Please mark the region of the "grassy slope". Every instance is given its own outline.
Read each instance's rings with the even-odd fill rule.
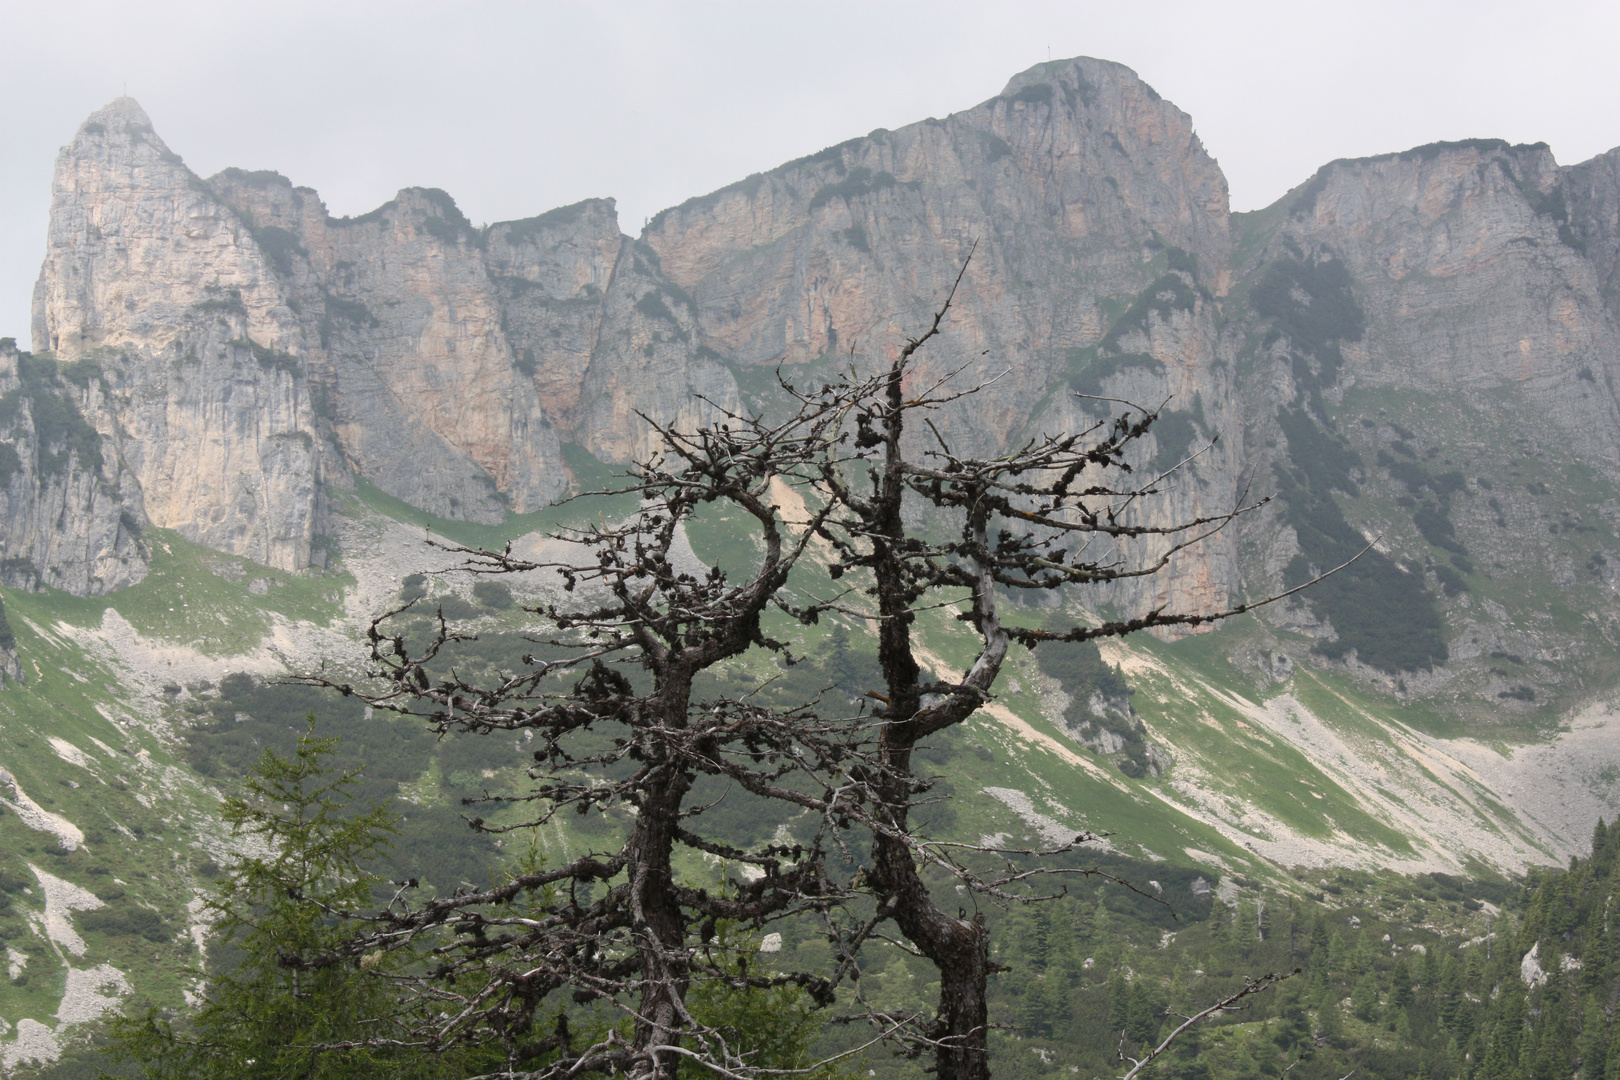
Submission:
[[[177,1005],[198,958],[185,933],[185,907],[224,842],[213,820],[218,791],[187,768],[169,721],[180,719],[177,703],[149,673],[138,678],[93,648],[93,636],[57,625],[93,630],[115,610],[149,645],[185,645],[219,657],[251,653],[273,625],[328,624],[340,616],[353,579],[341,569],[288,576],[213,553],[161,532],[150,535],[156,558],[148,580],[111,598],[79,599],[56,593],[3,593],[30,681],[0,690],[0,762],[45,809],[65,815],[87,833],[83,851],[63,854],[49,835],[26,829],[14,813],[0,818],[0,869],[34,883],[29,864],[95,892],[155,909],[167,923],[166,939],[82,931],[89,948],[84,958],[59,958],[33,929],[41,891],[14,895],[13,918],[0,924],[31,957],[26,985],[0,984],[0,1016],[13,1025],[24,1016],[53,1025],[66,963],[79,968],[107,962],[130,974],[138,1001]],[[1211,878],[1236,872],[1297,889],[1282,867],[1246,845],[1245,835],[1276,843],[1299,839],[1350,862],[1394,863],[1421,857],[1409,833],[1322,761],[1255,723],[1254,711],[1282,692],[1344,739],[1399,759],[1413,736],[1409,706],[1363,690],[1328,672],[1301,670],[1287,687],[1261,687],[1228,659],[1254,628],[1237,625],[1171,645],[1139,638],[1121,650],[1135,688],[1134,707],[1178,764],[1163,777],[1131,780],[1072,740],[1042,712],[1041,677],[1029,656],[1015,657],[999,687],[998,709],[975,717],[935,760],[953,803],[941,831],[964,840],[997,835],[1040,843],[1043,828],[1106,830],[1121,854],[1202,868]],[[539,519],[494,529],[460,528],[402,512],[380,493],[362,488],[350,512],[391,514],[469,543],[498,544],[530,530]],[[702,520],[688,534],[699,557],[736,566],[755,552],[735,521]],[[928,648],[946,670],[967,663],[972,643],[945,612],[924,619]],[[549,829],[536,843],[552,856],[609,839]],[[452,797],[436,759],[408,791],[417,798]],[[735,677],[759,682],[777,671],[773,658],[753,653],[734,664]],[[487,780],[491,791],[522,783],[520,759]],[[1518,830],[1512,814],[1479,800],[1493,829]],[[50,736],[72,743],[91,764],[75,765],[51,749]],[[793,582],[799,588],[831,586],[813,564]],[[724,870],[692,859],[685,872],[710,879]],[[523,615],[515,611],[480,625],[518,627]],[[1204,795],[1202,806],[1188,794],[1189,781]]]

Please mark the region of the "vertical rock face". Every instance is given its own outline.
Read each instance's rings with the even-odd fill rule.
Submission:
[[[1620,468],[1620,415],[1609,387],[1608,367],[1620,357],[1620,343],[1604,299],[1604,282],[1570,224],[1566,183],[1545,145],[1511,147],[1492,139],[1443,145],[1324,167],[1292,204],[1278,242],[1330,250],[1345,261],[1367,321],[1365,346],[1347,353],[1346,376],[1377,384],[1473,394],[1514,386],[1584,454]]]
[[[478,236],[443,193],[408,188],[373,221],[329,222],[320,237],[310,237],[310,249],[333,300],[363,306],[367,316],[334,321],[327,348],[334,379],[334,427],[358,471],[411,502],[446,516],[499,521],[505,505],[518,512],[533,512],[565,490],[558,440],[541,407],[534,380],[518,370],[502,325],[502,313],[484,265]],[[451,449],[425,471],[410,464],[414,448],[437,441]],[[386,394],[386,405],[369,391],[375,385]],[[379,423],[385,413],[400,423]]]
[[[653,220],[644,237],[668,278],[691,298],[703,344],[743,368],[786,364],[806,371],[847,351],[880,357],[924,326],[973,251],[945,336],[922,353],[919,385],[962,367],[961,384],[995,380],[950,415],[947,428],[963,449],[991,452],[1035,432],[1088,426],[1108,408],[1093,401],[1089,413],[1072,393],[1125,397],[1153,407],[1170,398],[1176,416],[1164,423],[1149,455],[1168,465],[1199,436],[1233,428],[1216,347],[1215,300],[1224,287],[1229,233],[1226,183],[1183,114],[1121,65],[1084,59],[1042,65],[1013,79],[1001,96],[962,113],[856,139],[668,210]],[[1224,602],[1237,580],[1232,547],[1218,536],[1178,559],[1169,595],[1141,596],[1134,585],[1106,598],[1132,607],[1150,600],[1206,607]],[[1227,510],[1235,499],[1238,447],[1234,439],[1167,486],[1171,497],[1155,502],[1160,526],[1179,515]]]
[[[1576,244],[1580,246],[1591,263],[1610,315],[1620,322],[1620,149],[1615,149],[1585,162],[1561,170],[1561,189],[1566,201],[1570,229]]]
[[[140,107],[127,97],[92,115],[57,161],[46,259],[33,305],[36,347],[51,351],[61,362],[95,364],[106,392],[93,411],[105,414],[104,435],[137,482],[147,519],[208,546],[293,571],[308,564],[315,519],[318,471],[310,407],[301,372],[302,332],[265,258],[241,220],[211,194],[158,138]]]
[[[722,412],[740,407],[736,379],[719,354],[701,343],[700,313],[691,297],[661,274],[656,252],[644,243],[625,240],[611,286],[604,300],[601,329],[581,386],[579,440],[584,447],[604,461],[623,462],[646,457],[661,445],[646,420],[665,426],[688,430],[720,421]]]
[[[561,434],[573,440],[580,423],[583,380],[595,350],[604,315],[604,301],[626,240],[619,230],[613,199],[593,199],[525,220],[500,223],[489,229],[486,246],[488,271],[495,286],[518,369],[533,380],[543,408]]]
[[[498,522],[509,508],[524,513],[544,505],[565,487],[557,439],[540,406],[534,382],[518,371],[502,327],[502,314],[483,263],[480,237],[443,192],[409,188],[376,211],[355,219],[329,219],[314,192],[294,188],[280,176],[226,172],[210,180],[210,186],[253,226],[259,244],[278,253],[276,273],[302,313],[312,379],[327,424],[350,468],[385,491],[441,516]]]
[[[1606,590],[1591,591],[1606,570],[1600,489],[1620,483],[1620,406],[1614,391],[1620,345],[1614,278],[1620,235],[1620,196],[1613,153],[1572,168],[1558,169],[1546,147],[1474,139],[1328,165],[1275,206],[1245,217],[1226,344],[1236,358],[1252,468],[1260,486],[1282,497],[1247,529],[1250,582],[1290,586],[1349,557],[1375,537],[1380,546],[1281,618],[1285,625],[1326,639],[1318,648],[1380,669],[1393,685],[1438,685],[1472,669],[1470,691],[1514,704],[1569,678],[1570,664],[1511,671],[1490,656],[1579,656],[1595,647],[1591,633],[1531,624],[1489,597],[1509,578],[1515,588],[1576,606],[1601,625]]]
[[[413,188],[357,219],[330,219],[316,194],[273,173],[225,172],[202,182],[162,145],[133,101],[121,100],[88,121],[59,164],[49,253],[36,297],[36,342],[70,360],[94,354],[108,374],[111,437],[137,481],[150,519],[213,546],[288,567],[307,562],[321,482],[352,472],[434,514],[487,521],[539,507],[566,488],[563,441],[614,463],[644,455],[656,445],[648,423],[692,427],[744,404],[737,376],[781,362],[812,370],[853,347],[875,364],[926,321],[977,244],[946,338],[925,354],[920,381],[957,369],[991,386],[949,419],[963,448],[989,451],[1030,433],[1093,421],[1074,391],[1175,405],[1146,455],[1162,467],[1228,421],[1214,327],[1229,243],[1225,182],[1184,116],[1122,66],[1087,60],[1044,65],[1012,80],[1004,94],[965,113],[855,140],[663,213],[639,242],[621,236],[611,200],[592,200],[530,219],[475,230],[445,193]],[[1236,449],[1230,442],[1175,481],[1161,514],[1221,509],[1235,497]],[[1236,585],[1229,541],[1220,538],[1180,558],[1171,596],[1147,598],[1208,606]]]
[[[851,140],[666,210],[635,240],[621,234],[612,199],[593,199],[527,219],[475,229],[445,192],[412,188],[359,218],[331,219],[316,193],[269,172],[192,176],[127,98],[92,116],[58,161],[49,249],[35,300],[35,349],[56,357],[12,361],[42,388],[8,396],[0,436],[18,457],[1,486],[17,526],[2,537],[9,577],[90,593],[133,581],[145,565],[134,529],[147,518],[209,545],[291,569],[307,563],[324,486],[358,477],[437,515],[487,521],[538,508],[567,488],[566,447],[622,464],[653,449],[651,423],[690,428],[738,408],[772,408],[773,368],[808,382],[836,363],[880,364],[928,322],[972,251],[944,335],[920,355],[917,386],[949,374],[984,390],[943,415],[940,427],[964,451],[990,453],[1041,433],[1083,430],[1127,402],[1165,409],[1132,465],[1158,495],[1131,510],[1145,526],[1222,514],[1245,492],[1279,496],[1262,512],[1174,557],[1170,575],[1093,597],[1129,613],[1150,605],[1202,610],[1305,580],[1381,538],[1353,569],[1272,617],[1384,676],[1432,679],[1490,652],[1517,657],[1531,649],[1472,592],[1496,572],[1563,590],[1620,580],[1620,541],[1603,551],[1590,508],[1556,503],[1556,483],[1490,484],[1528,462],[1586,470],[1620,494],[1620,150],[1562,169],[1545,148],[1478,139],[1328,165],[1274,207],[1232,218],[1223,177],[1183,114],[1120,65],[1082,59],[1043,64],[1013,78],[1001,95],[961,113]],[[69,403],[100,441],[68,454],[38,430],[42,401]],[[1127,560],[1155,559],[1167,541],[1144,538],[1119,552]],[[1570,632],[1542,652],[1585,648]]]
[[[147,560],[138,538],[141,516],[139,487],[85,414],[105,420],[105,384],[92,363],[75,364],[64,373],[53,361],[18,352],[11,339],[0,339],[0,523],[0,582],[29,590],[44,585],[81,595],[101,595],[137,582],[146,574]]]

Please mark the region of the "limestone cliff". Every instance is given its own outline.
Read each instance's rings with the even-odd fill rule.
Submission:
[[[1226,180],[1196,138],[1191,120],[1121,65],[1085,59],[1043,64],[1014,78],[1001,95],[965,112],[855,139],[665,211],[652,221],[643,239],[660,256],[662,271],[692,299],[703,344],[741,367],[808,366],[848,352],[882,358],[925,323],[973,251],[947,334],[924,352],[918,382],[964,367],[960,382],[995,381],[950,415],[948,428],[964,448],[988,452],[1038,430],[1068,430],[1105,410],[1094,402],[1089,415],[1072,393],[1125,397],[1155,407],[1168,398],[1177,418],[1165,422],[1153,453],[1170,464],[1199,439],[1233,427],[1217,362],[1216,299],[1224,287],[1229,233]],[[1219,536],[1181,560],[1165,595],[1137,596],[1135,588],[1107,597],[1133,606],[1149,600],[1203,607],[1223,603],[1237,582],[1232,547]],[[1188,476],[1169,481],[1170,497],[1155,502],[1153,523],[1228,508],[1236,498],[1238,443],[1230,439]]]
[[[1014,436],[1056,379],[1068,376],[1068,350],[1097,344],[1112,328],[1109,300],[1132,298],[1164,272],[1168,250],[1178,251],[1186,274],[1214,288],[1227,261],[1226,182],[1193,133],[1191,121],[1119,64],[1082,60],[1044,65],[1014,79],[1002,95],[965,112],[853,140],[663,212],[651,222],[644,239],[660,256],[663,271],[694,300],[705,343],[741,365],[798,364],[857,346],[890,347],[938,305],[970,250],[977,244],[951,329],[931,363],[941,371],[990,349],[979,369],[1010,372],[973,408],[975,436],[991,447]]]
[[[1613,283],[1617,228],[1613,155],[1561,170],[1545,146],[1473,140],[1330,164],[1276,205],[1244,218],[1225,345],[1234,357],[1257,487],[1282,497],[1246,529],[1247,580],[1274,588],[1336,565],[1376,538],[1377,547],[1298,606],[1271,614],[1280,626],[1312,635],[1327,655],[1357,661],[1394,688],[1455,692],[1456,678],[1499,710],[1528,709],[1577,680],[1571,661],[1607,648],[1614,596],[1607,577],[1614,546],[1607,507],[1620,480],[1620,406],[1614,391],[1620,347]],[[1548,620],[1548,607],[1581,615]]]
[[[1546,148],[1476,139],[1329,165],[1271,209],[1232,218],[1223,177],[1185,115],[1120,65],[1084,58],[1043,64],[1013,78],[999,96],[960,113],[854,139],[666,210],[636,240],[621,234],[612,199],[593,199],[522,220],[474,228],[445,192],[412,188],[361,217],[332,219],[316,193],[271,172],[192,176],[126,98],[91,118],[58,162],[49,248],[36,299],[35,347],[66,365],[95,364],[96,378],[56,384],[101,436],[100,482],[28,499],[55,506],[74,553],[50,560],[44,526],[7,547],[81,592],[115,587],[142,565],[132,530],[108,531],[111,518],[160,523],[219,548],[289,568],[305,564],[326,488],[359,476],[431,513],[483,521],[537,508],[567,489],[566,447],[621,464],[649,451],[651,421],[689,428],[732,408],[770,407],[772,369],[809,380],[834,362],[880,363],[928,318],[973,250],[946,334],[923,354],[920,381],[954,370],[988,387],[945,419],[951,439],[976,452],[1095,423],[1118,398],[1166,410],[1135,464],[1148,479],[1221,436],[1132,513],[1149,525],[1224,511],[1248,494],[1278,496],[1261,514],[1179,556],[1168,579],[1091,598],[1132,611],[1152,603],[1199,610],[1297,583],[1377,542],[1349,571],[1268,617],[1327,656],[1393,686],[1440,686],[1468,667],[1509,708],[1562,679],[1557,658],[1591,648],[1570,618],[1620,631],[1608,600],[1620,577],[1620,151],[1561,169]],[[1520,610],[1528,596],[1557,595],[1575,614],[1548,630]],[[1496,653],[1525,661],[1522,670],[1488,663]],[[1139,541],[1129,559],[1161,550]]]
[[[488,230],[487,264],[498,289],[517,364],[533,378],[547,412],[563,435],[603,460],[621,464],[645,455],[655,445],[643,415],[663,424],[689,428],[715,419],[715,407],[733,408],[739,403],[734,377],[719,357],[699,343],[692,300],[662,274],[655,251],[620,234],[612,200],[590,200],[534,218],[497,224]]]
[[[141,580],[147,571],[147,557],[139,541],[141,518],[139,485],[85,414],[105,420],[106,385],[93,363],[79,362],[63,370],[51,359],[18,352],[12,339],[0,339],[0,522],[0,582],[29,590],[44,585],[81,595],[101,595]]]
[[[159,139],[136,102],[125,97],[92,115],[56,162],[46,258],[34,299],[35,348],[50,351],[63,363],[92,363],[99,373],[92,410],[113,458],[123,462],[135,479],[146,519],[211,547],[293,571],[309,564],[320,468],[312,434],[313,420],[302,370],[303,334],[266,258],[241,220],[218,200]]]
[[[533,378],[543,408],[561,434],[572,439],[580,423],[582,386],[602,327],[605,297],[626,240],[618,226],[613,199],[593,199],[525,220],[498,223],[488,230],[487,265],[501,303],[507,333],[519,369]]]
[[[1345,261],[1367,320],[1366,345],[1347,354],[1347,378],[1441,393],[1475,394],[1516,386],[1532,409],[1593,460],[1620,467],[1620,412],[1609,389],[1608,365],[1620,359],[1620,339],[1606,314],[1602,278],[1569,225],[1564,179],[1545,145],[1511,147],[1490,139],[1330,165],[1320,172],[1291,205],[1282,235],[1305,247],[1328,247]]]
[[[381,208],[355,219],[331,219],[313,191],[295,188],[279,175],[228,170],[209,180],[209,187],[250,224],[258,246],[273,253],[278,282],[298,309],[306,341],[309,377],[325,424],[348,467],[386,491],[441,516],[496,522],[510,509],[525,513],[545,504],[565,487],[557,441],[539,402],[535,385],[518,370],[502,327],[502,314],[483,263],[480,237],[444,192],[409,188]]]
[[[1591,263],[1610,315],[1620,319],[1620,147],[1582,163],[1560,170],[1560,193],[1564,198],[1568,216],[1569,231],[1565,238],[1581,249]]]
[[[108,373],[108,434],[128,461],[150,519],[220,549],[293,568],[307,561],[324,485],[357,475],[435,514],[486,521],[537,508],[565,490],[564,441],[613,463],[643,455],[654,445],[646,421],[690,427],[744,404],[737,376],[754,384],[775,363],[810,367],[852,348],[876,362],[928,317],[977,243],[948,336],[926,354],[920,379],[966,364],[965,380],[995,380],[950,422],[963,445],[987,451],[1029,432],[1090,422],[1074,391],[1174,404],[1146,456],[1164,465],[1231,422],[1214,342],[1229,243],[1225,181],[1183,115],[1120,65],[1084,60],[1043,65],[1013,79],[1004,93],[968,112],[854,140],[662,213],[639,242],[621,235],[611,200],[591,200],[529,219],[474,229],[446,193],[412,188],[360,218],[331,219],[316,193],[275,174],[227,170],[203,182],[166,149],[127,98],[91,118],[59,162],[49,247],[36,298],[36,344],[71,360],[93,354]],[[1230,439],[1177,481],[1159,517],[1218,511],[1234,500],[1239,446]],[[1231,543],[1220,537],[1182,559],[1169,594],[1131,598],[1207,607],[1236,587]]]

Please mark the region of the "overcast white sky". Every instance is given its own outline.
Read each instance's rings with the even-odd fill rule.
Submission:
[[[1483,136],[1550,143],[1560,163],[1575,163],[1620,143],[1620,4],[1571,2],[1351,3],[1092,2],[898,3],[364,3],[345,0],[185,3],[0,1],[0,334],[27,340],[29,295],[42,255],[53,160],[85,115],[126,90],[145,106],[161,136],[202,176],[228,166],[274,169],[319,191],[333,214],[363,213],[410,184],[446,188],[475,223],[521,217],[592,196],[616,196],[627,233],[660,208],[853,136],[959,110],[996,94],[1011,74],[1049,58],[1090,55],[1124,62],[1189,114],[1230,181],[1234,210],[1265,206],[1330,159],[1402,149],[1429,141]]]

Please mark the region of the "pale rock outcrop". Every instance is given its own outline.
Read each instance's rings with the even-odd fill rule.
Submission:
[[[498,295],[516,367],[532,377],[542,405],[561,435],[573,438],[580,422],[583,385],[601,330],[607,294],[624,245],[612,199],[592,199],[524,220],[497,223],[487,233],[486,264]]]
[[[307,566],[315,523],[319,468],[312,433],[313,419],[301,371],[302,331],[248,229],[159,139],[136,102],[125,97],[92,115],[57,159],[46,257],[34,303],[34,343],[64,363],[91,362],[97,370],[86,411],[103,435],[107,457],[122,462],[135,480],[147,520],[205,545],[291,571]]]
[[[105,421],[105,385],[93,364],[76,365],[66,378],[52,360],[19,352],[10,339],[0,339],[0,522],[0,582],[29,590],[45,585],[80,595],[101,595],[137,582],[146,575],[148,557],[138,538],[142,520],[140,487],[86,415]],[[4,668],[16,668],[14,654]]]
[[[1478,396],[1505,388],[1517,390],[1531,414],[1556,426],[1561,440],[1620,477],[1620,410],[1610,389],[1620,370],[1620,341],[1605,302],[1605,280],[1569,223],[1569,170],[1559,170],[1545,144],[1511,146],[1496,140],[1478,140],[1330,164],[1312,179],[1290,209],[1278,242],[1325,247],[1346,262],[1367,320],[1366,348],[1347,352],[1346,377],[1368,383]],[[1601,216],[1599,197],[1577,200],[1589,219]],[[1572,172],[1590,177],[1600,171],[1591,163]]]
[[[1041,65],[1013,79],[1002,95],[963,113],[857,138],[658,214],[644,235],[666,277],[692,298],[702,343],[743,368],[784,364],[786,377],[807,379],[854,348],[857,361],[878,362],[923,328],[973,251],[944,336],[920,354],[914,382],[920,386],[960,367],[959,385],[995,381],[951,412],[943,426],[965,451],[991,452],[1037,431],[1065,431],[1094,422],[1070,391],[1080,389],[1203,415],[1196,424],[1164,424],[1167,457],[1220,430],[1229,438],[1185,475],[1166,482],[1177,493],[1152,508],[1156,526],[1188,513],[1219,513],[1233,506],[1241,446],[1217,349],[1216,296],[1224,287],[1229,242],[1227,188],[1219,168],[1200,145],[1188,118],[1120,65],[1084,58]],[[1097,598],[1131,607],[1160,602],[1203,608],[1223,604],[1237,583],[1235,555],[1229,538],[1218,537],[1182,554],[1168,584],[1124,584]],[[1130,557],[1150,557],[1158,547],[1149,541]]]
[[[1533,988],[1541,985],[1546,982],[1548,977],[1539,960],[1539,942],[1536,942],[1521,960],[1520,969],[1521,980],[1529,987]]]

